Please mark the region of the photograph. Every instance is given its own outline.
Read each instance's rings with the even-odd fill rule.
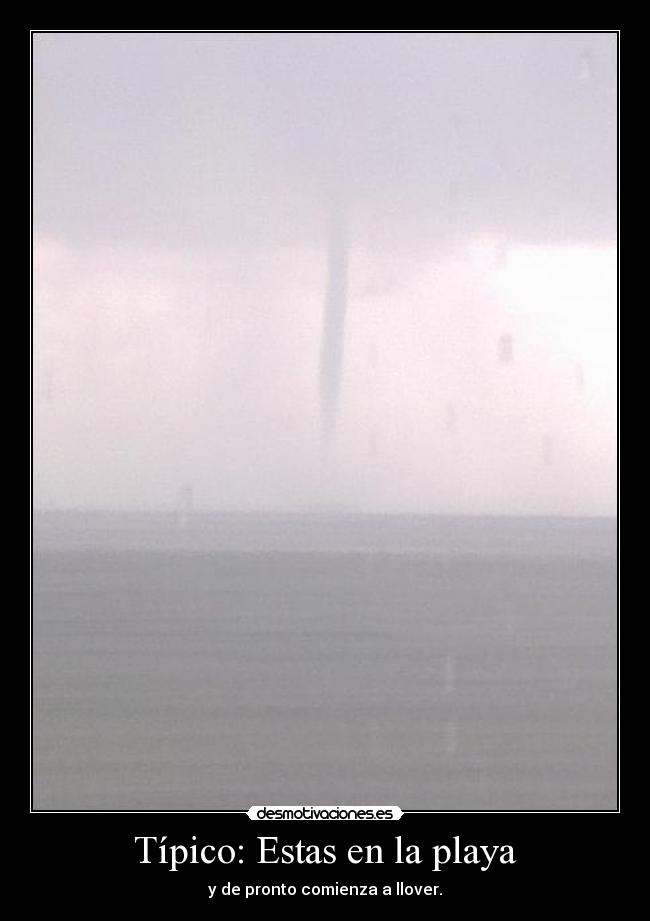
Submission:
[[[618,812],[618,265],[619,31],[31,31],[31,566],[31,812],[212,812],[284,807],[392,808],[408,812]]]

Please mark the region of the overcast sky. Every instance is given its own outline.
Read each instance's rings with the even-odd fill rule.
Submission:
[[[615,510],[616,308],[616,38],[615,34],[49,34],[34,37],[35,502],[46,507],[175,508],[185,485],[192,485],[198,508],[391,510],[498,513],[609,514]],[[319,380],[333,208],[345,215],[347,263],[336,419],[332,437],[324,441]]]

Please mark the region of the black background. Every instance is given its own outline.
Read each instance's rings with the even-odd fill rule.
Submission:
[[[29,839],[23,850],[23,861],[27,852],[33,881],[32,895],[39,903],[80,908],[98,906],[108,909],[185,910],[201,905],[211,910],[240,909],[245,903],[243,896],[208,896],[208,885],[259,883],[297,885],[299,895],[279,897],[278,909],[283,910],[287,900],[300,898],[301,883],[393,883],[440,885],[441,896],[402,896],[402,903],[435,899],[434,905],[450,905],[470,898],[496,910],[501,904],[535,909],[538,904],[598,906],[609,897],[621,898],[621,874],[627,848],[621,834],[621,813],[406,814],[398,821],[349,822],[317,821],[289,822],[253,822],[244,814],[35,814],[28,816]],[[167,836],[166,844],[199,844],[243,846],[243,864],[184,864],[171,873],[169,864],[142,864],[142,846],[133,840],[139,835]],[[496,862],[483,872],[478,865],[448,865],[433,873],[432,845],[451,845],[454,834],[460,836],[460,845],[513,845],[515,865]],[[335,844],[337,859],[333,865],[260,865],[258,836],[277,836],[280,844]],[[353,866],[346,857],[350,844],[382,844],[384,864]],[[420,865],[394,864],[395,836],[400,834],[404,844],[419,844],[423,861]],[[260,897],[246,900],[247,906],[260,905]]]

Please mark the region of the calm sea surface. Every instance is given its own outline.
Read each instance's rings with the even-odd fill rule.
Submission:
[[[516,519],[246,514],[194,515],[184,524],[171,515],[40,513],[35,518],[33,642],[34,646],[34,805],[36,809],[246,809],[251,805],[397,805],[404,809],[611,809],[616,807],[616,525],[607,519]]]

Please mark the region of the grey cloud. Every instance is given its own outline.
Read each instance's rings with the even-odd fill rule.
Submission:
[[[401,246],[444,239],[454,228],[497,231],[525,241],[613,239],[615,228],[616,35],[612,34],[372,34],[165,35],[145,34],[40,34],[35,39],[35,209],[38,228],[80,239],[145,239],[171,245],[272,246],[324,237],[333,175],[346,186],[360,233],[376,245]]]

